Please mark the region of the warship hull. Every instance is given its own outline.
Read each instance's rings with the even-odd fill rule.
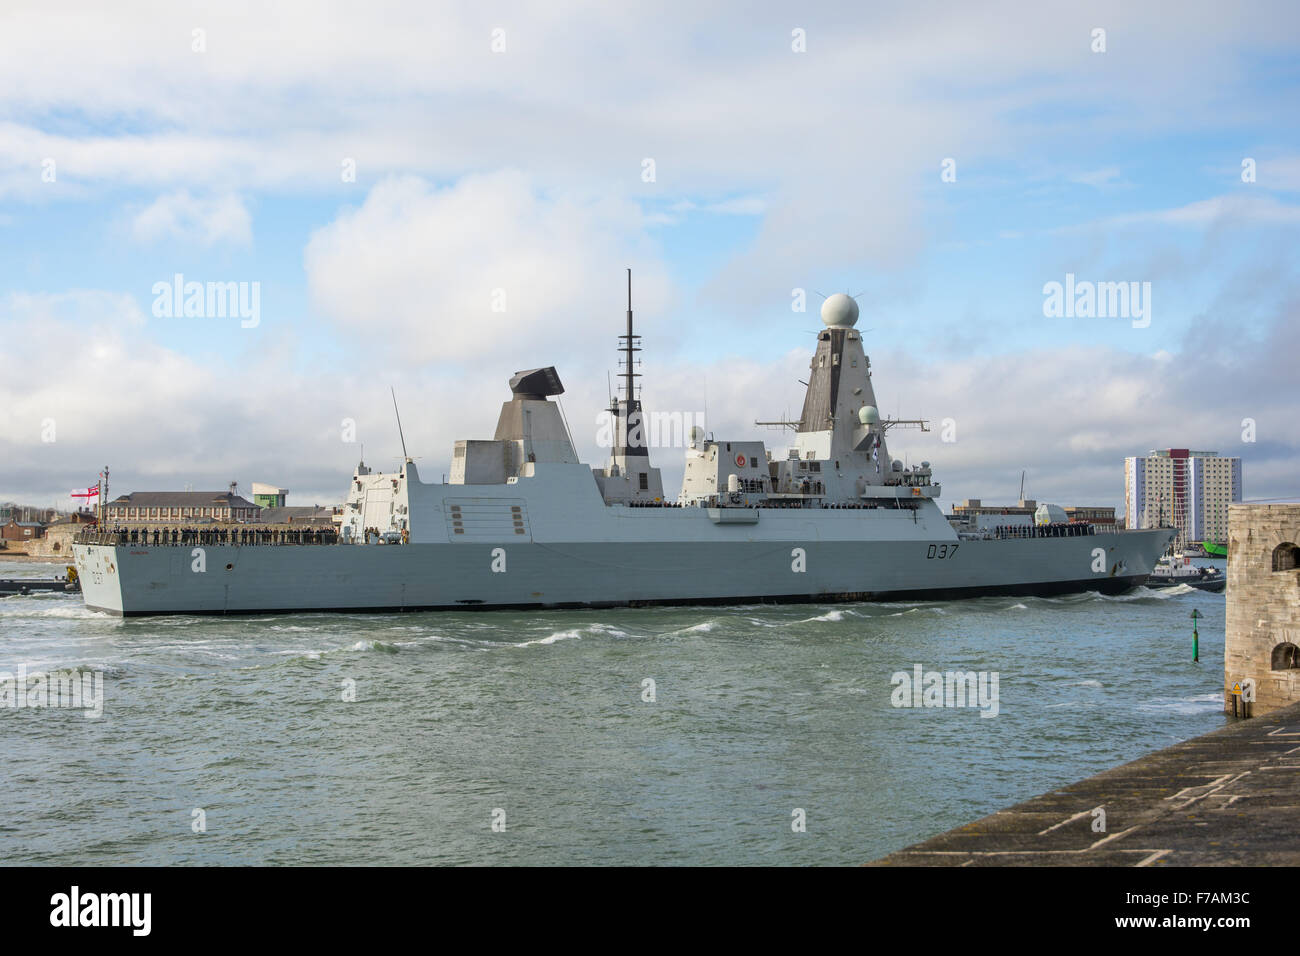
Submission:
[[[75,544],[74,553],[86,606],[117,615],[392,611],[945,599],[995,595],[1047,595],[1086,591],[1120,592],[1143,582],[1173,535],[1169,530],[1015,539],[959,539],[938,508],[843,510],[808,508],[607,507],[591,489],[584,507],[574,504],[585,497],[539,476],[535,496],[524,479],[504,494],[465,495],[465,486],[408,484],[413,508],[441,540],[399,544],[146,546],[113,544]]]

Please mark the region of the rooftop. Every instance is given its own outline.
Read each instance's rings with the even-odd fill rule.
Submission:
[[[257,521],[267,524],[290,523],[305,523],[309,521],[332,521],[333,512],[331,508],[312,506],[288,506],[284,507],[261,508]]]
[[[239,495],[232,494],[226,491],[192,491],[190,492],[136,492],[121,496],[108,503],[129,505],[136,507],[160,507],[205,506],[217,504],[240,508],[257,508],[258,506]]]

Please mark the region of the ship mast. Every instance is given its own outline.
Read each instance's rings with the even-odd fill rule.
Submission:
[[[633,319],[631,285],[631,271],[629,266],[627,270],[627,308],[626,315],[627,331],[625,337],[625,393],[630,402],[635,397],[633,391],[635,374],[633,369],[634,351],[634,342],[638,337],[634,336],[633,329]]]
[[[631,294],[631,268],[627,272],[627,308],[625,314],[626,331],[618,336],[619,370],[619,383],[610,396],[609,410],[613,427],[609,460],[604,471],[595,473],[606,504],[659,503],[663,501],[663,485],[659,469],[651,467],[649,453],[651,438],[645,429],[644,415],[636,381],[641,375],[635,370],[639,364],[640,336],[635,333]]]
[[[645,440],[633,441],[633,431],[640,423],[640,403],[636,395],[636,378],[641,376],[635,372],[635,353],[642,351],[639,346],[640,336],[634,333],[631,294],[631,269],[627,268],[627,291],[626,334],[619,336],[621,344],[619,348],[623,353],[623,382],[624,396],[621,402],[615,400],[613,410],[617,418],[622,419],[616,431],[614,457],[633,455],[648,455]]]

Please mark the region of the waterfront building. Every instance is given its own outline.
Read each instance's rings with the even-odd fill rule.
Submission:
[[[1037,501],[1033,499],[1021,499],[1017,505],[984,505],[981,499],[968,499],[961,504],[953,504],[952,509],[952,516],[957,517],[964,516],[968,517],[990,515],[1008,516],[1015,515],[1023,515],[1032,517],[1037,507]]]
[[[11,517],[7,523],[0,527],[0,539],[7,541],[28,541],[39,539],[45,532],[45,524],[41,522],[29,521],[20,521],[15,518]]]
[[[257,517],[257,523],[267,525],[283,525],[329,527],[335,527],[335,509],[312,505],[314,506],[298,506],[264,507]]]
[[[253,502],[264,509],[285,508],[288,489],[255,481],[252,485]]]
[[[1226,543],[1228,534],[1228,510],[1231,503],[1242,501],[1242,471],[1240,457],[1223,457],[1212,451],[1195,451],[1187,449],[1152,450],[1146,457],[1129,457],[1125,459],[1125,521],[1128,528],[1153,528],[1164,524],[1178,529],[1175,547],[1184,547],[1190,542]]]
[[[1072,522],[1086,523],[1098,526],[1114,528],[1116,524],[1115,508],[1111,506],[1068,506],[1064,509],[1068,519]]]
[[[247,522],[256,520],[260,509],[256,504],[233,492],[136,492],[114,499],[105,506],[105,525],[117,523],[187,523],[204,519],[220,522]]]

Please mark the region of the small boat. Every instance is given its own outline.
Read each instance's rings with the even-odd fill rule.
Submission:
[[[0,596],[14,594],[25,595],[37,592],[80,592],[80,587],[75,568],[70,566],[66,577],[58,577],[51,579],[0,579]]]
[[[1147,587],[1154,588],[1173,587],[1179,585],[1186,585],[1195,589],[1213,592],[1222,592],[1226,586],[1226,576],[1221,569],[1214,567],[1192,565],[1190,556],[1181,552],[1161,557],[1145,583]]]

